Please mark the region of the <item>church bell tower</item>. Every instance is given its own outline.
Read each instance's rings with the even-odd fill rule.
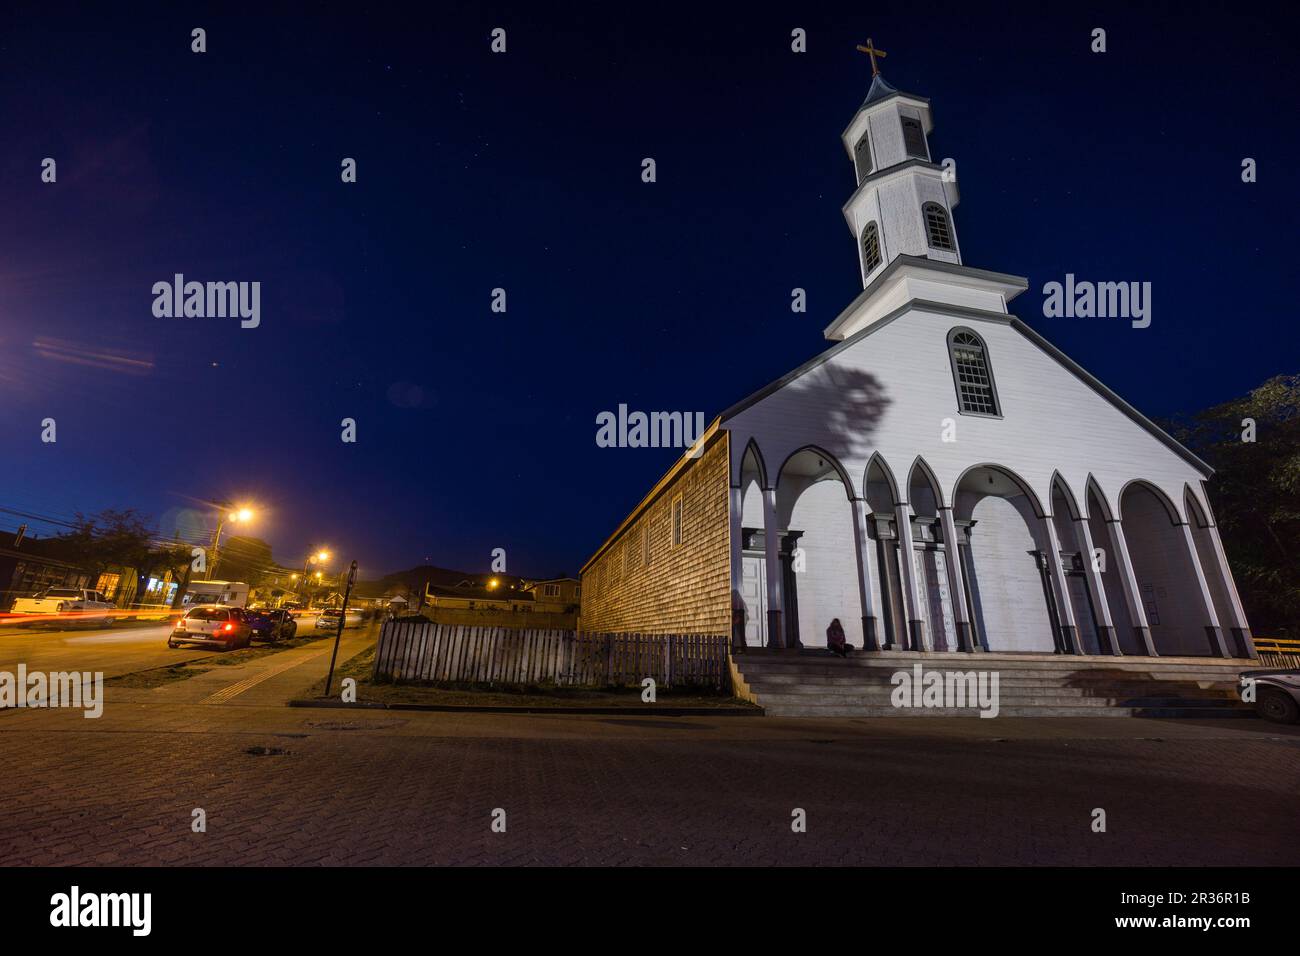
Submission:
[[[927,137],[933,128],[929,99],[897,90],[881,75],[876,59],[886,55],[869,41],[857,49],[870,55],[873,75],[869,93],[841,137],[856,172],[857,188],[842,209],[855,239],[864,288],[894,259],[904,254],[958,265],[962,262],[952,212],[959,200],[955,178],[931,154]]]

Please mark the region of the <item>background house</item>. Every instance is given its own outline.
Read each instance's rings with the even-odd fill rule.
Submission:
[[[420,613],[437,623],[488,625],[519,628],[549,628],[572,629],[577,628],[579,585],[575,579],[565,578],[530,581],[494,575],[482,580],[467,578],[454,585],[427,585]]]

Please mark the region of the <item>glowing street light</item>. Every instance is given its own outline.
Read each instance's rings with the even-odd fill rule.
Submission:
[[[220,539],[224,524],[228,520],[234,523],[248,523],[253,519],[254,515],[253,511],[246,507],[233,507],[226,504],[226,508],[231,508],[228,514],[219,519],[213,538],[211,565],[209,569],[209,580],[215,580],[217,568],[220,558]]]
[[[308,574],[310,566],[314,564],[323,564],[331,558],[331,554],[328,550],[320,549],[313,552],[309,552],[305,558],[303,568],[301,574],[304,583],[310,583],[312,576]],[[314,579],[318,582],[322,579],[322,575],[319,571],[314,574]],[[294,575],[294,580],[298,581],[298,575]]]

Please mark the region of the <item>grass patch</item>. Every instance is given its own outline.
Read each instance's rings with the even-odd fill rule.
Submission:
[[[209,670],[206,661],[194,663],[180,663],[107,678],[104,680],[105,685],[135,689],[151,689],[194,677]]]
[[[331,697],[338,694],[342,679],[351,677],[357,681],[357,702],[362,703],[393,703],[452,706],[528,707],[542,709],[548,707],[645,707],[639,687],[558,687],[553,685],[509,686],[444,682],[411,682],[373,681],[371,677],[376,649],[372,646],[337,667]],[[656,691],[656,704],[671,707],[726,708],[751,706],[726,693],[705,688],[660,688]],[[307,699],[323,697],[325,681],[320,680],[302,696]]]
[[[322,639],[320,635],[314,635],[299,637],[274,643],[254,643],[250,647],[228,652],[219,653],[205,660],[204,663],[219,666],[228,666],[241,664],[286,650],[302,647]]]

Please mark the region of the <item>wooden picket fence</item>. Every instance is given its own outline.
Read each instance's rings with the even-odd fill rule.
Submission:
[[[407,681],[439,681],[499,685],[536,685],[585,686],[640,685],[644,678],[653,678],[658,686],[704,685],[720,689],[728,688],[727,637],[720,635],[679,635],[584,633],[560,629],[516,629],[488,626],[440,624],[429,621],[385,621],[376,648],[374,678]]]

